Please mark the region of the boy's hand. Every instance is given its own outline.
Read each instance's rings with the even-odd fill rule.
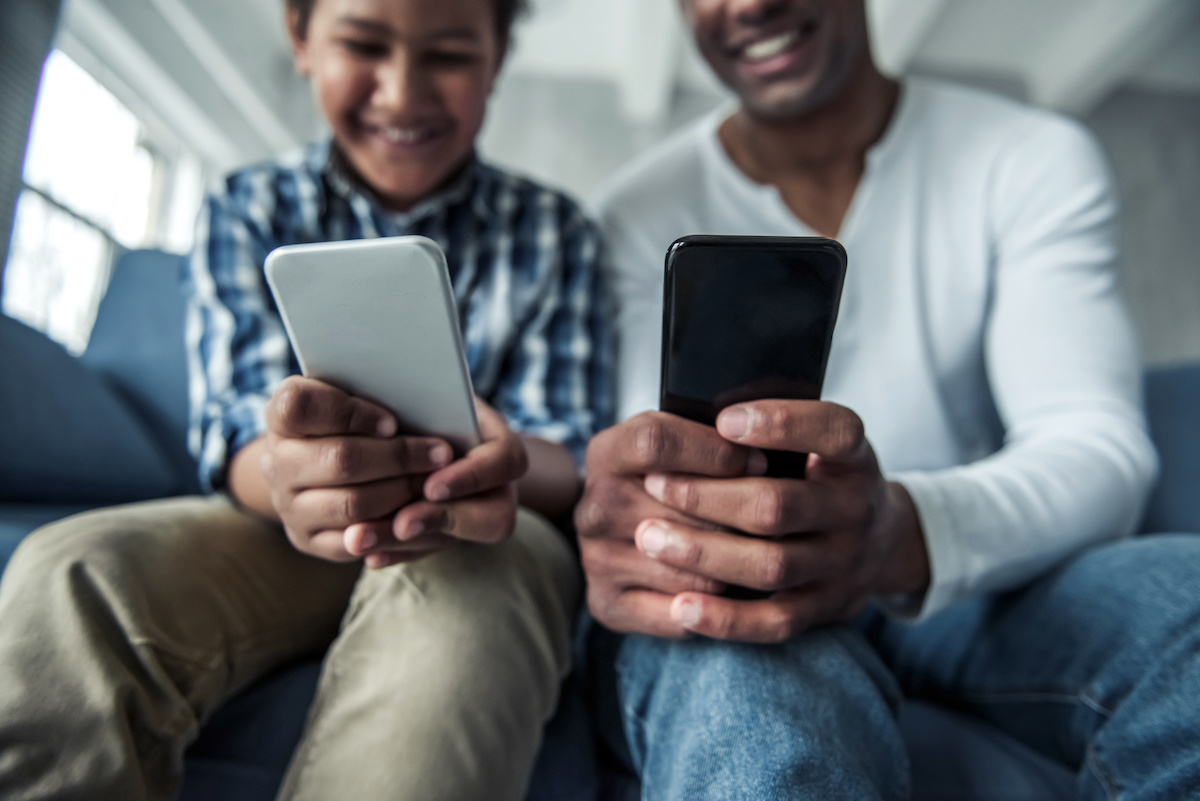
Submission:
[[[513,533],[518,505],[517,482],[528,470],[528,457],[522,439],[509,428],[504,418],[480,399],[475,401],[483,442],[457,461],[435,472],[423,481],[423,497],[402,509],[393,519],[354,527],[347,533],[347,542],[357,546],[359,536],[376,543],[368,556],[367,565],[375,569],[411,559],[410,552],[427,544],[456,540],[490,544],[506,541]]]
[[[285,380],[275,392],[266,410],[268,432],[262,444],[261,464],[272,502],[292,543],[298,550],[331,561],[350,562],[371,550],[362,546],[361,524],[373,521],[391,522],[396,512],[420,497],[427,475],[451,463],[454,455],[448,443],[436,438],[396,436],[397,422],[386,410],[317,380],[294,376]],[[430,537],[395,545],[388,555],[388,564],[420,557],[445,544],[444,538]]]

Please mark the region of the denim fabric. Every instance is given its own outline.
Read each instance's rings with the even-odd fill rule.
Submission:
[[[626,637],[617,664],[618,683],[630,758],[641,779],[643,799],[707,799],[769,801],[797,798],[830,799],[903,799],[909,796],[907,756],[893,717],[901,696],[893,678],[860,633],[848,627],[829,627],[780,646],[728,644],[705,639],[670,641],[638,636]]]
[[[642,776],[644,799],[863,799],[908,797],[908,765],[892,712],[899,691],[974,712],[1027,745],[1077,770],[1077,798],[1133,800],[1200,798],[1200,535],[1161,535],[1097,547],[1016,592],[960,604],[918,626],[906,626],[870,612],[857,626],[816,629],[782,646],[753,646],[700,639],[677,642],[630,636],[618,647],[617,684],[630,765]]]

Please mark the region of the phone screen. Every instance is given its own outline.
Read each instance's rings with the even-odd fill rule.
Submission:
[[[768,398],[819,399],[846,271],[846,251],[833,239],[811,238],[692,236],[677,240],[668,251],[664,292],[664,325],[660,409],[712,426],[722,408],[741,402]],[[769,451],[769,475],[802,477],[806,455]]]

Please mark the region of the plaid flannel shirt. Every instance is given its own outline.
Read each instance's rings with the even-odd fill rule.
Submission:
[[[601,282],[598,230],[568,197],[472,159],[446,188],[405,214],[389,213],[352,179],[328,140],[288,159],[256,165],[228,176],[221,191],[208,196],[200,217],[195,248],[187,267],[190,416],[189,447],[198,460],[202,484],[213,491],[224,488],[229,460],[241,448],[265,432],[265,406],[278,383],[300,370],[265,280],[264,265],[268,252],[282,245],[416,234],[434,239],[445,251],[463,332],[466,355],[476,393],[504,415],[515,430],[566,445],[580,464],[590,436],[611,421],[613,412],[612,337],[608,296]]]

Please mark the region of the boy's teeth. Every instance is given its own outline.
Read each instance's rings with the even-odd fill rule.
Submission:
[[[413,144],[420,140],[424,135],[424,131],[417,129],[404,129],[393,127],[383,127],[382,132],[383,136],[391,141],[402,144]]]
[[[787,50],[794,42],[796,38],[795,32],[788,32],[778,36],[749,45],[743,50],[743,56],[747,59],[757,61],[769,59],[779,55]]]

